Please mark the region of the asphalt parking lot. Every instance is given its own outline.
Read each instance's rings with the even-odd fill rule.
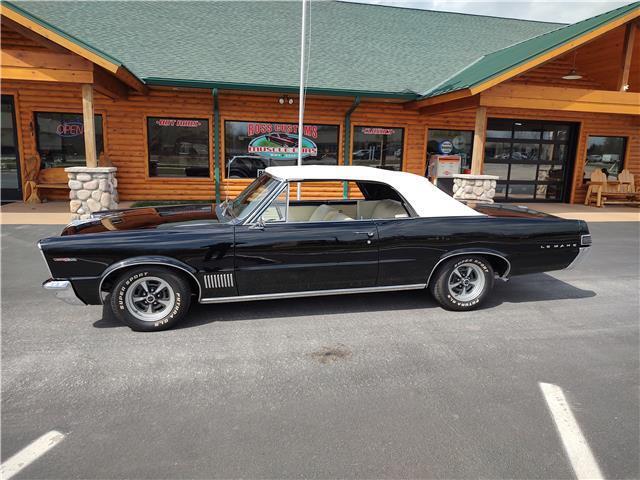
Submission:
[[[498,282],[489,302],[478,312],[458,313],[442,311],[428,295],[418,291],[194,307],[190,319],[175,330],[151,334],[135,333],[103,314],[102,307],[72,307],[52,299],[38,287],[48,274],[34,242],[60,230],[54,226],[4,226],[2,232],[2,461],[50,430],[64,433],[63,440],[13,478],[443,478],[575,478],[539,386],[542,381],[560,386],[605,478],[639,478],[639,223],[592,223],[594,246],[590,256],[576,270],[514,278],[507,283]]]

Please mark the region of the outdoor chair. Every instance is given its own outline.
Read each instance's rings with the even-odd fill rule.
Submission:
[[[594,201],[595,201],[596,206],[600,207],[601,205],[602,192],[605,185],[607,185],[607,178],[605,174],[600,170],[597,169],[592,172],[590,176],[590,180],[587,184],[588,187],[586,195],[584,204],[588,206]]]

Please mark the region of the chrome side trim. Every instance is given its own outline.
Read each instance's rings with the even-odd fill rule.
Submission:
[[[503,274],[497,277],[502,280],[507,281],[511,268],[511,264],[507,258],[502,255],[495,253],[483,251],[465,251],[461,252],[457,252],[449,254],[442,258],[436,263],[428,277],[426,285],[429,285],[431,279],[433,274],[440,264],[446,260],[452,258],[456,256],[477,254],[478,255],[490,255],[503,259],[507,264],[507,268]]]
[[[71,305],[85,305],[85,303],[77,297],[70,281],[66,280],[47,280],[41,285],[44,289],[53,293],[54,293],[55,297]]]
[[[318,290],[309,291],[289,292],[238,296],[210,298],[201,299],[200,303],[206,304],[211,303],[224,303],[250,301],[307,297],[335,295],[379,292],[392,291],[413,290],[424,289],[427,284],[411,284],[409,285],[400,285],[342,289]]]
[[[570,270],[575,268],[578,265],[583,262],[587,255],[590,249],[589,247],[581,247],[578,253],[574,259],[566,268],[566,270]]]
[[[105,270],[101,276],[101,277],[98,289],[98,294],[103,304],[104,299],[101,294],[102,290],[102,286],[107,276],[114,272],[123,268],[140,265],[156,265],[167,266],[177,268],[189,274],[195,281],[198,287],[198,299],[200,300],[202,293],[202,288],[196,276],[185,266],[181,265],[181,262],[167,258],[168,259],[158,258],[140,257],[123,260],[112,265]]]

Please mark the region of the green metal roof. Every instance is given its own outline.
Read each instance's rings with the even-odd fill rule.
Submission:
[[[466,88],[471,88],[544,54],[627,14],[640,8],[640,1],[630,4],[568,26],[563,27],[499,50],[484,56],[432,89],[425,92],[423,96],[428,97],[435,96]]]
[[[287,91],[298,87],[301,2],[243,1],[18,1],[4,4],[15,5],[36,20],[108,59],[123,65],[148,84],[181,85]],[[333,1],[313,1],[310,10],[311,51],[308,84],[310,93],[381,96],[414,98],[451,78],[478,58],[522,41],[559,28],[560,24]]]

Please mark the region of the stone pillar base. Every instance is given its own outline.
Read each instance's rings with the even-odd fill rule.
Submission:
[[[72,219],[87,219],[94,213],[100,211],[118,209],[118,195],[117,190],[116,167],[69,167],[64,169],[68,176],[68,183],[70,190],[70,210],[72,214]]]
[[[493,198],[495,194],[496,182],[499,178],[498,176],[488,175],[462,174],[453,175],[454,180],[453,189],[453,197],[457,200],[468,202],[490,203],[494,203]]]

